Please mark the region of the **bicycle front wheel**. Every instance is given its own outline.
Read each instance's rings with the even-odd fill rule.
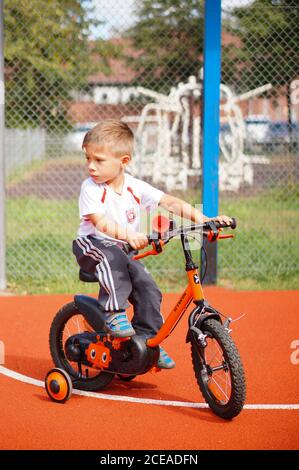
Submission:
[[[232,419],[240,413],[244,405],[246,393],[246,387],[245,376],[240,356],[236,346],[228,332],[221,323],[214,319],[210,319],[205,321],[201,328],[206,338],[206,345],[204,348],[197,339],[192,338],[191,345],[191,350],[193,366],[196,378],[201,391],[206,401],[215,414],[220,417],[226,419]]]

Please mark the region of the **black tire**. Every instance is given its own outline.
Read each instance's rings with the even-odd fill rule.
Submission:
[[[65,326],[72,317],[80,315],[85,316],[77,310],[74,302],[70,302],[61,308],[56,315],[52,323],[50,330],[49,342],[51,355],[55,366],[64,370],[69,374],[72,380],[74,387],[81,390],[92,391],[97,391],[106,388],[114,378],[114,373],[102,372],[102,371],[92,377],[81,377],[67,358],[64,351],[63,334]]]
[[[191,343],[191,350],[193,366],[197,381],[203,396],[210,407],[216,415],[224,419],[231,419],[237,416],[243,408],[245,402],[246,390],[245,376],[240,356],[235,344],[229,334],[220,322],[214,319],[210,319],[205,321],[201,327],[202,332],[206,335],[207,347],[203,348],[193,337]],[[211,359],[209,365],[208,348],[216,346],[216,352]],[[222,361],[220,365],[215,364],[218,370],[212,370],[216,355]],[[225,373],[221,382],[216,374],[223,371]],[[223,389],[229,385],[231,391],[226,390],[226,394]],[[226,380],[225,387],[223,380]]]

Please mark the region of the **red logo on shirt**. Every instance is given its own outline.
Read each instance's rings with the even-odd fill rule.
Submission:
[[[135,210],[136,209],[132,208],[128,210],[127,209],[126,214],[128,222],[129,223],[133,223],[136,218],[136,215]]]

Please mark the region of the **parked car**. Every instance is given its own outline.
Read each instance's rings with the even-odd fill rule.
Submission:
[[[297,152],[299,147],[299,128],[298,123],[292,122],[290,129],[287,121],[272,121],[263,116],[251,116],[245,120],[245,149],[246,151],[274,153],[291,150],[292,151]]]
[[[266,150],[274,151],[285,150],[289,150],[293,152],[297,152],[299,148],[299,128],[298,123],[292,122],[290,126],[288,122],[277,121],[270,124],[267,132],[264,145]]]
[[[84,123],[81,123],[76,125],[66,136],[64,140],[64,147],[65,151],[75,152],[79,152],[82,151],[82,145],[83,139],[87,131],[88,132],[96,123],[94,122],[88,122]]]
[[[267,117],[261,116],[251,116],[245,120],[245,145],[248,146],[259,144],[264,144],[266,137],[271,121]]]

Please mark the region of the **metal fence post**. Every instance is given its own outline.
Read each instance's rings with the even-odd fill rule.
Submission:
[[[221,0],[205,0],[205,7],[204,46],[204,66],[203,89],[203,132],[202,137],[203,183],[202,197],[203,203],[203,211],[206,216],[211,217],[218,215],[218,206],[219,178],[218,174],[219,158],[219,133],[220,125],[219,116],[220,94],[221,60]],[[205,279],[205,284],[215,284],[217,280],[217,244],[204,243],[208,258],[208,268]]]
[[[0,290],[4,290],[6,287],[5,253],[5,180],[4,147],[5,117],[4,94],[4,43],[3,20],[3,0],[0,0]]]

